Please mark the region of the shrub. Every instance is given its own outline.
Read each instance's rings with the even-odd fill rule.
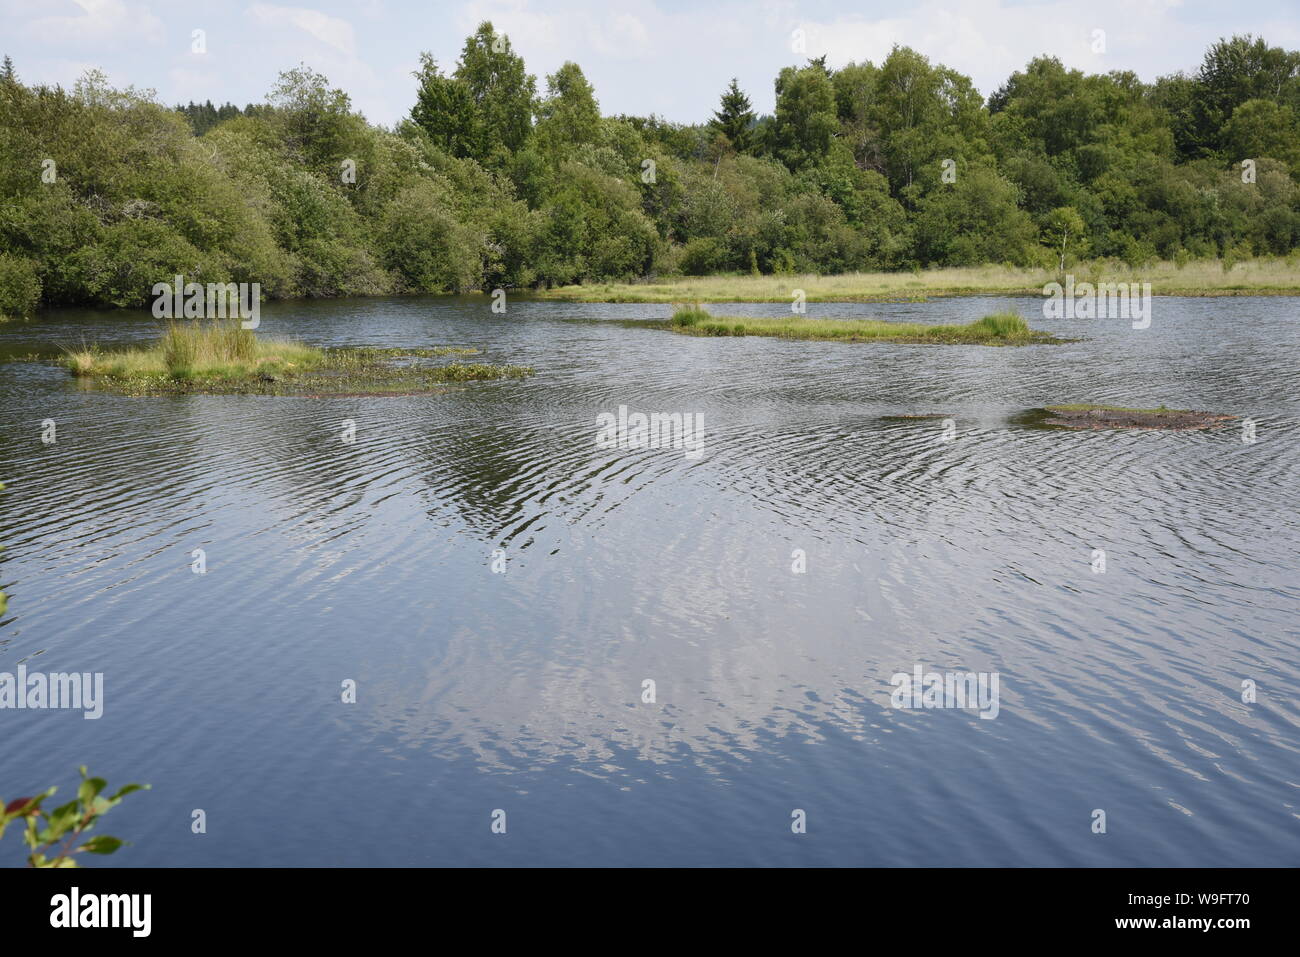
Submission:
[[[27,259],[0,252],[0,319],[29,316],[34,310],[40,299],[41,285],[36,268],[36,264]]]
[[[682,272],[687,275],[698,276],[714,273],[721,269],[725,262],[727,251],[722,241],[714,237],[696,237],[688,241],[684,248],[680,265]]]
[[[384,266],[398,275],[405,289],[423,292],[460,292],[481,286],[483,277],[480,251],[485,247],[484,236],[473,228],[459,223],[454,211],[447,209],[431,184],[422,183],[402,191],[388,206],[379,221],[379,246]]]

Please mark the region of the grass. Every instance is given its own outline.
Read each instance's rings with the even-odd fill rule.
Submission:
[[[1041,295],[1044,284],[1060,278],[1055,270],[991,265],[979,267],[954,267],[898,272],[751,276],[743,274],[672,278],[638,283],[610,283],[560,287],[537,293],[542,298],[586,302],[791,302],[794,290],[802,289],[808,301],[921,300],[934,297],[969,295]],[[1180,265],[1169,260],[1136,267],[1108,259],[1081,263],[1066,270],[1082,282],[1151,282],[1154,295],[1189,296],[1249,295],[1300,295],[1300,263],[1294,258],[1257,258],[1226,265],[1222,260],[1197,260]]]
[[[74,375],[81,377],[125,379],[168,377],[179,380],[210,378],[240,378],[317,367],[326,360],[324,351],[307,345],[268,339],[258,339],[252,330],[244,329],[237,323],[214,323],[210,325],[170,323],[159,342],[149,348],[107,353],[95,347],[68,352],[63,362]]]
[[[1008,312],[989,315],[967,325],[931,325],[863,319],[813,319],[798,317],[766,318],[716,318],[697,305],[676,310],[671,319],[665,322],[640,323],[694,336],[761,336],[801,340],[935,344],[1015,345],[1063,342],[1049,334],[1032,330],[1022,316]]]
[[[322,395],[409,394],[433,389],[446,384],[523,377],[533,372],[527,367],[455,361],[439,365],[429,363],[435,357],[476,355],[478,350],[459,347],[412,348],[366,347],[323,349],[296,342],[260,338],[237,323],[170,323],[158,342],[144,348],[111,352],[92,347],[67,352],[61,363],[90,387],[131,395],[210,393],[223,394]]]

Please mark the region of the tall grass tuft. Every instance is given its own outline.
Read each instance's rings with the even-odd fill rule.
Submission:
[[[710,314],[701,307],[698,302],[691,306],[683,306],[676,309],[670,321],[673,326],[684,327],[692,327],[711,318]]]
[[[197,326],[179,324],[174,322],[169,324],[164,333],[160,346],[165,366],[172,375],[186,375],[194,366],[199,353],[199,344],[198,340],[199,330]]]
[[[1017,313],[1004,312],[986,315],[969,326],[974,332],[986,332],[991,336],[999,338],[1015,338],[1026,337],[1031,334],[1031,330],[1024,318]]]
[[[195,323],[169,323],[160,342],[164,363],[171,374],[184,376],[195,369],[229,364],[238,365],[253,361],[257,355],[257,341],[253,330],[244,328],[238,320],[224,322],[214,321],[206,326]]]

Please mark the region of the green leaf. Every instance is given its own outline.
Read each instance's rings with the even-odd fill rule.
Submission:
[[[38,837],[45,842],[58,840],[76,825],[80,816],[80,805],[78,801],[73,801],[61,806],[50,814],[48,826]]]
[[[151,785],[145,784],[144,785],[133,783],[124,786],[115,793],[110,799],[114,804],[126,795],[135,791],[151,789]]]
[[[106,785],[107,783],[105,779],[97,778],[84,778],[79,786],[78,793],[79,800],[88,803],[95,798]],[[83,765],[82,770],[86,770]]]
[[[98,854],[111,854],[124,844],[123,840],[107,835],[97,835],[82,845],[79,849]]]

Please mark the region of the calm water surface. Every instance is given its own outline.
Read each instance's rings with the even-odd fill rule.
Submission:
[[[267,306],[261,330],[327,345],[477,345],[488,360],[532,365],[537,376],[415,397],[313,399],[276,397],[125,398],[81,391],[51,364],[7,359],[83,343],[124,346],[156,335],[151,317],[69,311],[0,326],[0,581],[11,603],[0,629],[0,670],[104,672],[104,717],[89,722],[73,711],[0,711],[0,796],[71,784],[82,761],[114,783],[151,782],[111,815],[110,832],[134,842],[109,862],[137,865],[713,864],[718,865],[1294,865],[1300,845],[1298,550],[1300,299],[1157,299],[1149,330],[1118,320],[1042,321],[1036,300],[968,299],[893,305],[810,304],[809,314],[961,322],[1007,306],[1080,343],[1014,349],[690,339],[609,320],[667,316],[667,307],[518,302],[496,317],[482,298],[341,301]],[[1201,433],[1050,431],[1017,424],[1018,411],[1062,400],[1204,409],[1254,418],[1259,441],[1243,444],[1239,424]],[[920,664],[928,670],[998,671],[1001,713],[891,709],[889,676]],[[703,414],[706,454],[596,448],[596,416],[617,409]],[[942,443],[940,421],[887,418],[925,412],[954,418],[958,437]],[[715,312],[783,315],[779,305],[714,307]],[[792,809],[807,811],[808,834],[791,834]],[[192,809],[206,810],[207,834],[190,833]],[[506,836],[488,830],[496,808],[508,812]],[[1106,810],[1108,833],[1091,834],[1092,810]],[[357,681],[357,703],[340,702],[342,680]],[[207,574],[191,573],[193,549],[206,550]],[[56,420],[57,443],[40,442],[43,419]],[[1258,702],[1242,703],[1242,680],[1257,682]],[[656,681],[657,703],[641,703],[644,678]],[[1093,549],[1106,550],[1106,573],[1092,573]],[[340,441],[343,420],[356,422],[356,444]],[[792,573],[793,550],[805,552],[807,573]]]

